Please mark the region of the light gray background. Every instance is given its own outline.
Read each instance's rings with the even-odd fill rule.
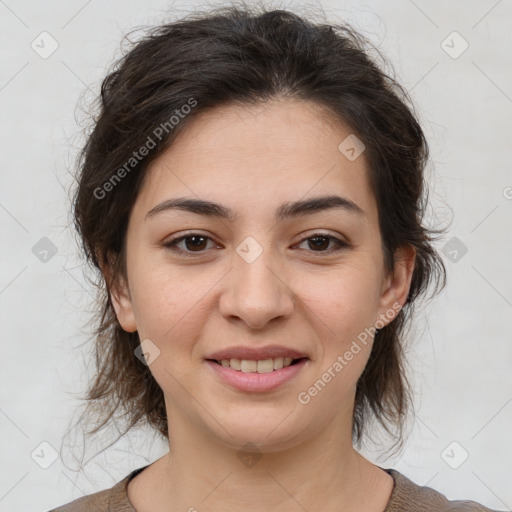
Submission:
[[[452,499],[473,499],[495,509],[512,509],[512,445],[510,438],[512,419],[512,337],[509,330],[512,310],[511,248],[512,202],[512,81],[510,49],[512,45],[512,2],[508,0],[455,1],[391,0],[360,2],[321,2],[326,12],[344,18],[377,43],[396,68],[397,75],[413,97],[432,149],[432,202],[437,222],[454,221],[440,248],[455,236],[467,247],[467,253],[454,262],[449,252],[445,257],[449,280],[447,289],[432,305],[422,308],[409,356],[414,372],[417,415],[403,456],[383,460],[373,447],[363,454],[380,466],[396,468],[420,485],[432,486]],[[83,90],[92,100],[113,58],[119,55],[120,38],[135,26],[159,23],[170,4],[164,1],[79,0],[35,2],[0,1],[0,31],[2,42],[0,89],[2,157],[0,203],[2,262],[0,271],[1,379],[0,425],[1,429],[0,512],[41,512],[113,485],[132,470],[158,458],[166,449],[146,432],[133,433],[87,464],[86,475],[75,473],[73,463],[58,459],[45,470],[37,464],[51,461],[51,445],[57,452],[79,402],[75,399],[86,381],[89,353],[81,344],[87,339],[81,332],[91,298],[91,288],[84,280],[82,262],[71,234],[67,189],[71,182],[69,170],[81,141],[74,109]],[[58,42],[58,49],[45,60],[30,45],[45,30]],[[58,250],[45,264],[31,249],[46,236]],[[192,4],[174,3],[175,16],[186,13]],[[462,455],[464,449],[470,456],[457,470],[452,468]],[[464,42],[455,31],[470,45],[467,50],[455,59]],[[298,3],[283,4],[296,11]]]

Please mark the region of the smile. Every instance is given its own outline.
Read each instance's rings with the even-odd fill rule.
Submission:
[[[209,359],[205,361],[221,381],[239,390],[245,391],[256,392],[272,391],[288,382],[299,373],[305,367],[310,358],[305,357],[296,359],[279,357],[274,359],[256,360],[242,360],[238,359],[220,360],[221,361]]]
[[[216,360],[217,363],[224,367],[228,367],[237,371],[241,371],[245,373],[269,373],[295,363],[300,360],[289,357],[278,357],[276,358],[272,358],[261,360],[257,360],[235,359],[237,358]]]

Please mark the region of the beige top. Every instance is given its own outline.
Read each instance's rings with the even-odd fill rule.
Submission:
[[[443,495],[431,488],[417,485],[396,470],[381,468],[393,477],[394,487],[388,503],[384,512],[497,512],[472,501],[450,501]],[[49,512],[137,512],[128,499],[127,490],[128,482],[148,466],[144,466],[133,471],[122,480],[109,489],[85,496],[58,508],[50,510]]]

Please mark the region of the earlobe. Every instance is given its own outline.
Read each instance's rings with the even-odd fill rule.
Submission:
[[[118,321],[123,329],[128,332],[135,332],[137,329],[133,307],[127,288],[123,282],[121,285],[121,292],[115,286],[111,291],[111,298],[116,314]]]
[[[386,325],[394,319],[405,304],[408,296],[413,274],[416,255],[416,251],[413,247],[407,246],[403,246],[395,251],[395,266],[394,271],[383,280],[383,287],[381,295],[380,318],[384,321]]]
[[[111,271],[111,266],[103,264],[101,266],[102,272],[106,281],[108,288],[108,290],[115,313],[119,323],[126,332],[135,332],[137,329],[133,307],[128,287],[123,276],[115,276],[112,280]]]

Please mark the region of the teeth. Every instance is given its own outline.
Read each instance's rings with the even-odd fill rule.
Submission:
[[[273,359],[268,359],[264,360],[259,360],[257,363],[257,372],[260,373],[268,373],[273,371]]]
[[[243,360],[241,360],[240,364],[240,368],[242,372],[256,372],[257,370],[257,365],[258,365],[257,361]]]
[[[235,370],[241,370],[241,361],[238,359],[232,359],[230,360],[226,360],[231,368]],[[221,363],[222,365],[222,362]]]
[[[282,357],[278,357],[280,358],[275,358],[273,361],[273,369],[275,370],[280,369],[283,367],[284,363],[284,358]]]
[[[279,357],[274,359],[258,360],[259,361],[254,360],[226,359],[220,360],[220,364],[224,367],[229,367],[232,369],[246,373],[267,373],[289,366],[293,362],[293,358],[289,357]]]

